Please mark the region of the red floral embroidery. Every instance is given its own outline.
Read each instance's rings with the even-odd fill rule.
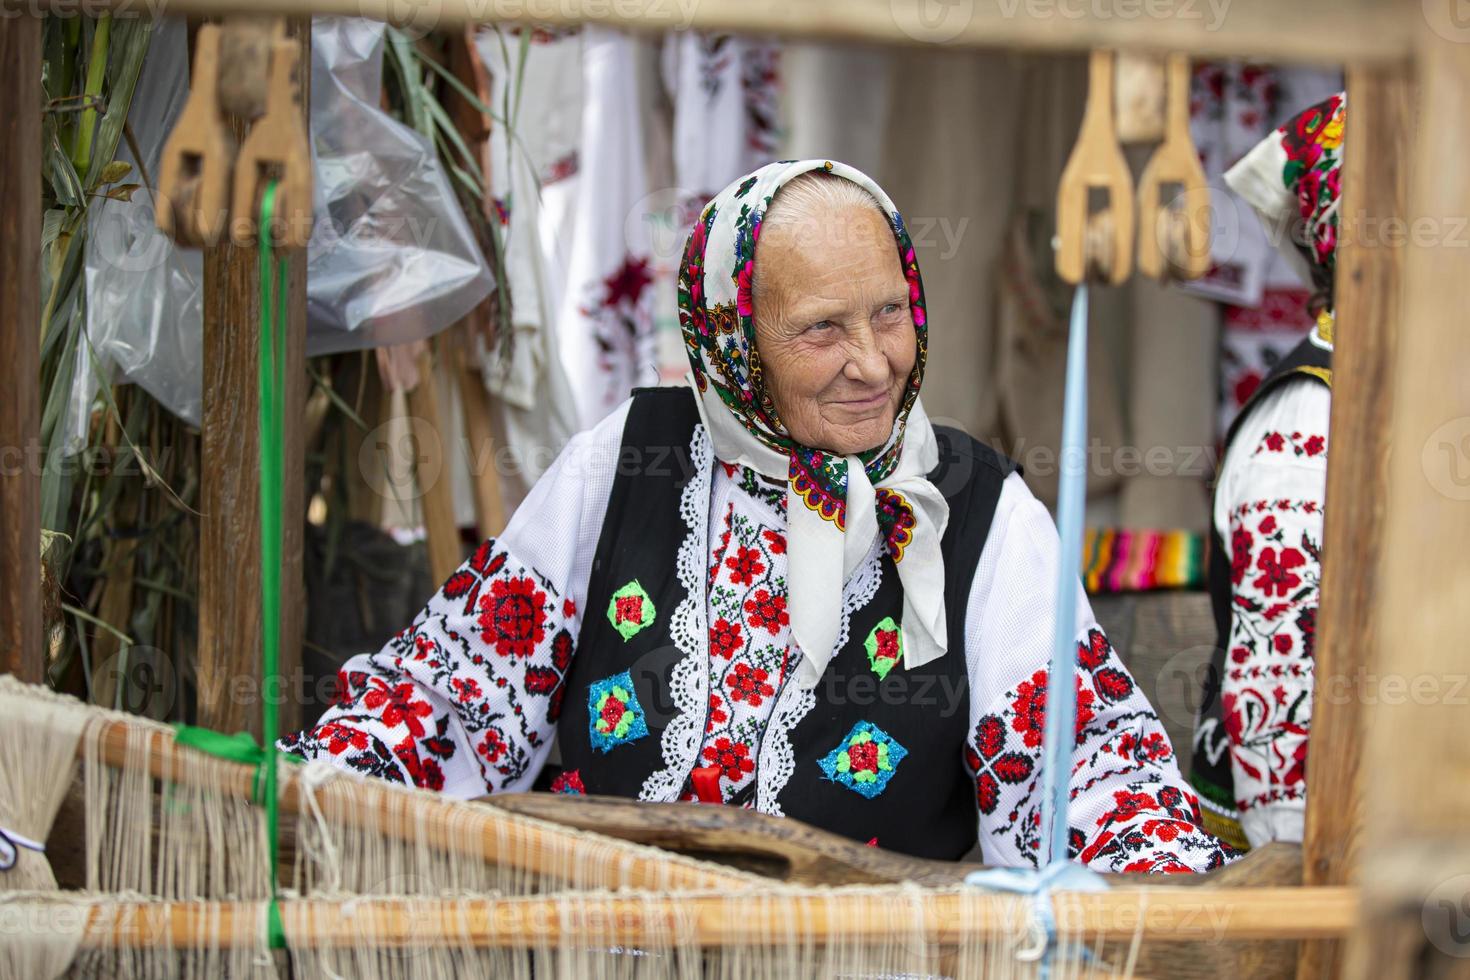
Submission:
[[[760,668],[752,669],[747,663],[737,663],[732,674],[726,680],[732,701],[744,701],[753,706],[759,706],[764,698],[774,695],[774,688],[767,682],[768,672]]]
[[[709,701],[709,715],[706,728],[707,732],[713,730],[714,725],[723,723],[728,720],[728,714],[722,709],[723,699],[717,694],[711,694]]]
[[[1022,681],[1017,688],[1017,696],[1010,705],[1016,714],[1011,723],[1014,730],[1023,735],[1024,745],[1032,748],[1040,746],[1043,740],[1046,699],[1047,669],[1043,668],[1035,672],[1029,681]],[[1095,698],[1093,691],[1084,687],[1080,676],[1076,681],[1077,697],[1076,729],[1079,735],[1084,727],[1095,716],[1092,708]]]
[[[762,588],[756,590],[753,598],[746,601],[744,608],[749,615],[752,626],[765,629],[773,636],[778,634],[781,627],[789,624],[789,615],[786,610],[786,598],[782,596],[772,596],[768,590]]]
[[[311,735],[325,744],[332,755],[339,755],[350,748],[356,751],[367,751],[369,742],[367,733],[340,724],[331,723],[318,727]]]
[[[1254,581],[1254,586],[1268,596],[1274,594],[1278,597],[1284,598],[1295,588],[1301,584],[1301,578],[1290,570],[1305,565],[1305,559],[1301,553],[1293,548],[1282,548],[1278,559],[1276,548],[1267,547],[1263,549],[1255,565],[1263,574]]]
[[[508,747],[504,735],[499,729],[493,727],[488,729],[477,747],[478,753],[491,763],[498,762],[506,751]]]
[[[775,554],[784,554],[786,551],[786,540],[784,535],[772,530],[764,530],[763,536],[770,551]]]
[[[754,763],[749,757],[749,746],[740,742],[734,742],[726,737],[719,737],[714,744],[703,749],[703,757],[708,761],[719,766],[726,778],[733,781],[741,780],[742,774],[753,771]]]
[[[479,685],[473,678],[453,677],[450,682],[457,700],[461,703],[469,703],[483,696]]]
[[[496,579],[491,586],[491,595],[481,597],[479,623],[484,642],[492,645],[499,656],[510,658],[530,656],[544,637],[545,623],[545,594],[530,577]]]
[[[730,623],[722,617],[716,620],[710,632],[710,647],[712,655],[729,659],[735,653],[740,651],[743,646],[743,639],[739,625]]]
[[[432,714],[432,708],[427,702],[413,699],[416,691],[412,682],[390,686],[376,678],[372,678],[373,687],[363,696],[362,703],[368,709],[377,713],[384,725],[394,727],[404,724],[412,736],[418,738],[426,733],[421,719]]]
[[[1242,581],[1250,563],[1250,554],[1254,544],[1251,534],[1242,527],[1236,526],[1232,532],[1231,555],[1231,576],[1233,584],[1239,585]]]
[[[732,579],[736,584],[745,585],[752,584],[757,576],[765,571],[765,564],[760,560],[761,554],[759,550],[738,545],[736,555],[725,558],[725,564],[732,572]]]
[[[417,787],[434,791],[441,791],[445,785],[442,770],[437,761],[431,758],[423,760],[418,754],[411,736],[393,748],[394,754],[403,765],[411,780]]]

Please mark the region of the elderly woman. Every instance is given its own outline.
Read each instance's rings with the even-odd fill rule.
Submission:
[[[549,785],[558,791],[748,806],[913,856],[958,859],[979,844],[989,864],[1035,864],[1038,851],[1043,717],[1058,543],[1052,521],[1006,459],[960,432],[931,425],[918,398],[929,344],[919,269],[900,215],[879,186],[852,168],[822,160],[770,164],[727,188],[705,208],[689,239],[679,279],[680,315],[692,371],[689,387],[641,390],[596,428],[574,439],[496,539],[486,541],[380,653],[356,657],[341,671],[341,699],[313,730],[282,742],[296,754],[463,797],[531,789],[556,740],[562,766]],[[1220,865],[1227,852],[1199,826],[1198,809],[1160,724],[1095,621],[1079,588],[1078,726],[1071,780],[1072,855],[1102,871],[1200,871]]]

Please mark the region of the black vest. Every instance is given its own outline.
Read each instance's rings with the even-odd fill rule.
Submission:
[[[872,599],[851,615],[849,634],[812,691],[796,688],[791,667],[760,745],[754,749],[756,786],[765,765],[792,769],[773,801],[757,793],[754,805],[866,843],[922,857],[958,859],[977,842],[978,817],[974,784],[962,761],[970,717],[964,619],[971,585],[1005,477],[1017,468],[1013,462],[955,429],[936,428],[941,463],[929,477],[950,503],[949,524],[942,539],[949,652],[913,671],[896,665],[881,679],[870,664],[865,642],[886,616],[900,623],[904,596],[893,561],[884,553],[879,584]],[[636,390],[626,423],[618,468],[591,573],[581,630],[558,729],[563,772],[580,777],[571,784],[588,793],[669,801],[688,791],[707,719],[708,691],[700,704],[687,692],[705,690],[708,672],[707,583],[709,498],[691,500],[690,514],[681,514],[681,499],[691,479],[713,468],[712,456],[701,468],[689,453],[699,416],[692,394],[686,387]],[[801,716],[786,732],[790,747],[766,744],[784,711]],[[691,548],[683,582],[675,571],[682,548]],[[693,639],[694,656],[674,644],[680,633]],[[670,726],[670,755],[666,760],[664,740]]]
[[[1190,780],[1201,797],[1207,829],[1238,847],[1248,846],[1240,827],[1221,694],[1232,625],[1232,587],[1230,550],[1216,528],[1211,531],[1208,582],[1218,639],[1206,673],[1196,725],[1195,741]],[[1309,335],[1275,366],[1243,406],[1227,432],[1223,449],[1227,453],[1245,417],[1271,392],[1288,380],[1306,377],[1331,387],[1331,351],[1320,347]]]

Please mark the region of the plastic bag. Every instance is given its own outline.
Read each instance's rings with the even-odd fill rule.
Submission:
[[[376,108],[382,75],[384,25],[348,18],[318,18],[313,22],[311,119],[315,178],[315,227],[308,254],[308,355],[403,343],[427,338],[460,320],[490,293],[494,280],[429,141]],[[70,452],[83,448],[91,406],[104,376],[138,383],[178,416],[197,426],[202,416],[202,251],[178,248],[154,226],[154,194],[145,188],[133,193],[131,201],[101,200],[90,212],[85,269],[89,345],[79,345],[64,438]],[[162,147],[186,100],[188,68],[186,28],[182,21],[167,18],[157,26],[128,117],[151,182],[156,180]],[[130,182],[143,182],[135,160],[124,143],[117,156],[135,166]]]
[[[379,110],[385,27],[379,22],[336,17],[316,19],[313,24],[311,110],[315,181],[316,222],[308,262],[309,355],[411,342],[428,337],[460,320],[489,294],[494,284],[490,271],[429,140]]]
[[[90,209],[84,268],[89,345],[79,344],[66,430],[68,448],[84,446],[89,410],[103,375],[112,370],[140,385],[176,415],[197,426],[202,416],[202,323],[203,257],[201,251],[179,249],[154,226],[154,194],[146,186],[133,193],[131,200],[102,199]],[[156,26],[129,113],[129,124],[141,154],[149,185],[156,180],[162,146],[184,104],[187,92],[180,80],[188,76],[187,27],[181,19],[165,19]],[[118,146],[117,158],[133,165],[126,182],[144,183],[138,163],[125,141]]]

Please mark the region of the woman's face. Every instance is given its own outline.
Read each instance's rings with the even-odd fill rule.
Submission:
[[[755,258],[760,282],[754,296],[755,329],[765,386],[789,435],[800,444],[846,456],[881,446],[889,437],[916,355],[916,335],[909,309],[909,291],[888,221],[873,208],[853,207],[815,221],[796,221],[762,229]]]

